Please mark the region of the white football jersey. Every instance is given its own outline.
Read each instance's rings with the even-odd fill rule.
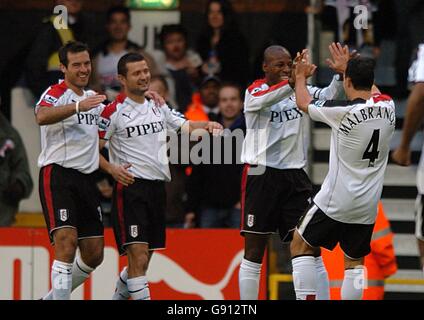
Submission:
[[[409,69],[409,75],[408,79],[411,83],[424,82],[424,43],[419,45],[417,55],[417,57],[412,64]],[[417,189],[420,194],[424,194],[424,145],[423,145],[421,153],[420,161],[417,170]]]
[[[313,120],[323,122],[329,125],[332,130],[331,138],[329,170],[320,190],[313,201],[326,215],[335,220],[346,223],[371,224],[375,222],[377,211],[377,205],[380,198],[383,186],[384,175],[387,164],[390,147],[390,142],[395,129],[395,106],[393,100],[385,95],[377,94],[368,100],[358,99],[351,101],[324,101],[314,100],[308,107],[309,115]]]
[[[142,105],[120,94],[113,103],[106,106],[100,117],[99,126],[99,134],[101,139],[109,140],[109,161],[114,164],[122,165],[129,164],[133,165],[128,170],[137,178],[141,178],[151,180],[164,180],[168,181],[171,179],[168,162],[166,143],[167,129],[171,129],[177,131],[182,127],[186,120],[182,114],[170,108],[166,105],[160,107],[156,107],[153,101],[146,100]]]
[[[51,164],[57,164],[63,167],[74,169],[86,174],[93,172],[99,168],[98,133],[98,122],[99,116],[105,105],[101,104],[97,107],[92,109],[87,112],[81,112],[54,124],[40,126],[41,134],[41,153],[38,159],[38,166],[41,167]],[[74,91],[67,87],[66,82],[62,81],[60,83],[49,87],[41,96],[40,100],[36,103],[35,113],[37,113],[40,107],[58,107],[74,103],[83,100],[96,92],[90,90],[84,91],[82,96],[77,95]]]
[[[241,162],[253,165],[262,165],[280,169],[294,169],[305,168],[307,161],[307,153],[306,118],[304,113],[297,107],[294,92],[286,80],[271,87],[266,84],[264,79],[255,81],[245,92],[244,112],[246,121],[246,136],[242,146]],[[343,92],[343,82],[338,80],[335,76],[329,86],[322,89],[308,85],[310,94],[316,99],[323,99],[328,100],[333,99],[339,94]]]

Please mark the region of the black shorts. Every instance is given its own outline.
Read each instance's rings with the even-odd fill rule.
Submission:
[[[166,223],[165,218],[166,202],[165,181],[138,179],[136,178],[134,183],[130,186],[126,187],[119,183],[115,183],[111,215],[116,242],[120,255],[126,254],[125,246],[129,244],[138,243],[148,244],[149,250],[165,249],[165,245],[166,235],[165,231]]]
[[[249,165],[245,165],[242,178],[241,203],[241,234],[247,233],[268,234],[279,232],[281,238],[284,243],[292,240],[292,232],[295,228],[301,216],[310,203],[312,194],[312,185],[307,175],[303,169],[286,169],[284,170],[266,167],[264,173],[260,175],[252,175],[248,173],[251,169]]]
[[[345,223],[334,220],[329,217],[313,203],[312,203],[300,220],[296,229],[304,240],[312,247],[323,247],[329,250],[333,250],[335,246],[339,243],[341,248],[347,257],[353,259],[359,259],[368,255],[371,251],[370,245],[374,224],[361,224]]]
[[[416,238],[422,241],[424,241],[424,225],[423,220],[424,217],[423,212],[424,202],[424,198],[422,194],[418,194],[416,199],[415,206],[415,234]]]
[[[65,168],[56,164],[52,164],[41,168],[39,178],[39,191],[41,203],[51,242],[53,243],[53,231],[66,227],[71,227],[76,229],[78,234],[78,239],[99,237],[103,237],[103,232],[102,213],[100,205],[100,196],[95,183],[94,174],[84,174],[75,169]]]

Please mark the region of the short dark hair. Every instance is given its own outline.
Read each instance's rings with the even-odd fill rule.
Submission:
[[[60,63],[67,67],[69,62],[68,59],[68,53],[77,53],[87,51],[90,55],[89,47],[84,43],[76,41],[69,41],[59,49],[58,54]]]
[[[127,66],[128,63],[136,62],[145,60],[144,56],[139,53],[131,52],[132,53],[128,53],[121,57],[118,63],[117,67],[118,71],[117,69],[119,75],[126,76],[128,71]]]
[[[131,20],[130,16],[130,12],[128,8],[123,6],[113,6],[109,8],[106,14],[106,20],[108,24],[111,20],[112,16],[113,15],[117,13],[121,13],[125,15],[127,19],[127,20],[129,24]]]
[[[188,34],[186,29],[180,24],[167,24],[162,26],[161,32],[159,36],[160,43],[162,47],[163,48],[166,37],[171,34],[176,33],[181,34],[187,42],[187,38]]]
[[[362,57],[357,57],[350,60],[347,65],[345,76],[350,78],[352,82],[354,89],[359,90],[371,90],[374,83],[374,71],[375,63],[374,59],[370,58]]]

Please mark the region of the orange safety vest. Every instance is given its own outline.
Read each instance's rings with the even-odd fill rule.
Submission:
[[[397,272],[397,266],[393,243],[393,234],[390,229],[390,225],[385,215],[381,200],[378,206],[378,211],[371,242],[371,253],[365,257],[364,262],[368,284],[368,286],[364,291],[363,300],[382,300],[384,297],[384,279]],[[322,257],[327,270],[330,282],[330,296],[332,300],[341,300],[341,287],[344,276],[344,255],[339,245],[332,251],[322,249]]]
[[[208,115],[206,113],[203,108],[203,105],[201,100],[200,93],[194,93],[192,97],[192,102],[187,108],[187,110],[184,115],[186,119],[194,121],[208,121],[209,119]]]

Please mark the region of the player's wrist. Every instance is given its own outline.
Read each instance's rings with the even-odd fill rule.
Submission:
[[[75,104],[75,110],[76,114],[79,114],[80,112],[80,101],[77,101]]]

